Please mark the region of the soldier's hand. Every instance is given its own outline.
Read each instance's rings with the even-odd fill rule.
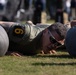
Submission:
[[[41,54],[57,54],[56,50],[45,51],[43,50],[42,49]]]

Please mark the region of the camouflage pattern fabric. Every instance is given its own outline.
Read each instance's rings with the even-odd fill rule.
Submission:
[[[39,53],[41,50],[41,39],[42,33],[39,32],[41,32],[47,27],[50,25],[45,25],[44,27],[44,24],[42,28],[42,26],[33,26],[29,24],[23,24],[12,22],[0,22],[1,25],[3,26],[7,33],[9,37],[10,44],[9,45],[9,49],[7,50],[12,51],[19,52],[25,55],[26,54],[27,55],[31,55]]]
[[[47,25],[43,26],[45,25],[39,26],[31,25],[26,23],[26,24],[17,23],[13,22],[0,22],[1,25],[3,26],[7,33],[9,38],[9,46],[8,51],[17,52],[18,52],[24,55],[34,55],[40,53],[42,50],[42,40],[44,37],[42,39],[43,33],[45,34],[46,29],[50,32],[55,32],[56,34],[56,35],[53,33],[55,37],[54,36],[54,40],[57,40],[53,42],[55,43],[52,42],[51,41],[53,40],[50,38],[50,35],[47,31],[47,33],[49,36],[45,36],[46,39],[47,37],[49,41],[48,41],[50,45],[50,46],[54,45],[56,49],[57,47],[56,46],[60,43],[60,45],[63,45],[64,44],[64,40],[67,30],[67,29],[64,25],[60,23],[56,23],[49,26],[50,25]],[[54,48],[53,46],[51,50],[49,50],[50,52],[53,48],[54,50]],[[44,43],[47,43],[45,41],[44,39]],[[56,37],[57,34],[58,37]],[[50,43],[51,42],[51,44]]]

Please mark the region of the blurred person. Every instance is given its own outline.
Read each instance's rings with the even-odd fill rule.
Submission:
[[[32,20],[33,14],[33,0],[23,0],[22,4],[23,4],[22,8],[17,11],[17,14],[15,18],[16,18],[17,22],[23,21]],[[30,12],[31,12],[31,13],[30,14]]]
[[[7,2],[7,0],[0,0],[0,10],[2,10],[6,4]]]
[[[47,1],[46,6],[47,4],[47,9],[49,13],[50,17],[50,19],[55,19],[56,9],[56,0],[47,0],[46,3]]]
[[[15,21],[15,15],[16,15],[18,10],[21,8],[22,2],[24,0],[16,0],[18,1],[14,0],[8,0],[6,6],[6,10],[4,16],[2,17],[2,21]]]
[[[46,0],[42,0],[43,6],[43,11],[47,10],[46,9]]]
[[[71,17],[72,21],[74,19],[76,19],[76,0],[71,0]]]
[[[33,22],[34,24],[41,23],[41,16],[43,11],[45,11],[46,7],[46,0],[35,0],[34,5],[35,9],[34,10],[33,18]]]
[[[68,21],[72,20],[71,19],[71,0],[65,0],[64,9],[65,13],[66,12],[68,16]]]
[[[24,0],[24,5],[25,15],[26,21],[31,20],[32,20],[33,14],[33,0]],[[30,14],[30,12],[31,12],[31,13]]]
[[[56,13],[55,22],[57,22],[64,23],[63,14],[63,0],[56,0]]]
[[[42,0],[43,5],[43,9],[41,13],[41,23],[45,24],[47,20],[46,16],[47,18],[46,7],[46,0]]]
[[[6,6],[6,5],[8,0],[0,0],[0,21],[5,13],[6,8],[5,10]]]
[[[70,21],[71,27],[68,31],[66,35],[65,42],[66,49],[68,53],[72,56],[75,56],[76,58],[76,20],[72,20],[71,23]]]

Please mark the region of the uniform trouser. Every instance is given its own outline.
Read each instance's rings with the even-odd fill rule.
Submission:
[[[19,52],[23,54],[24,55],[33,55],[39,53],[41,50],[41,44],[40,40],[41,42],[42,31],[50,25],[37,25],[39,26],[35,25],[37,26],[26,25],[28,24],[22,25],[18,23],[12,22],[0,22],[1,26],[3,26],[3,27],[6,31],[8,35],[10,44],[9,45],[8,51],[10,51],[15,52],[13,51],[18,52]],[[16,32],[20,35],[18,35],[12,32],[15,31],[12,29],[16,28],[15,29],[17,28],[18,29],[14,32]],[[20,33],[24,31],[24,34]],[[30,32],[30,37],[29,35]],[[31,27],[31,31],[30,29]]]
[[[33,18],[33,22],[36,26],[37,23],[41,23],[41,11],[35,10],[34,13]]]
[[[71,11],[71,16],[73,20],[76,16],[76,9],[74,8],[72,8]]]

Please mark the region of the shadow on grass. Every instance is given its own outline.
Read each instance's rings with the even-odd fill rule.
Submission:
[[[43,55],[33,56],[33,58],[55,58],[56,60],[56,57],[59,61],[60,59],[57,58],[61,58],[66,59],[66,61],[62,62],[57,61],[59,62],[52,62],[48,63],[44,62],[40,62],[32,63],[32,65],[37,66],[41,65],[42,66],[48,66],[46,65],[55,66],[53,65],[58,66],[64,66],[68,65],[66,66],[73,65],[71,66],[76,65],[76,62],[71,62],[73,61],[69,62],[67,60],[72,59],[76,60],[75,59],[76,57],[72,56],[71,57],[68,53],[68,55],[64,54],[65,55]]]
[[[75,62],[63,63],[44,63],[41,62],[37,63],[33,63],[32,65],[37,66],[41,65],[39,66],[47,66],[48,65],[53,66],[53,65],[58,66],[61,65],[59,66],[64,66],[69,65],[67,66],[71,65],[74,66],[72,65],[76,65],[76,63]]]
[[[49,58],[47,57],[54,58],[76,58],[75,56],[71,56],[68,54],[69,55],[64,54],[66,55],[42,55],[32,56],[32,58]]]

